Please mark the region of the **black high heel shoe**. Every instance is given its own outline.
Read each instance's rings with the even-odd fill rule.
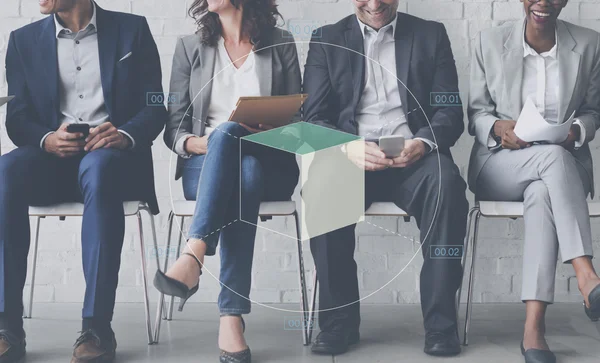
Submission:
[[[164,272],[157,270],[153,283],[156,289],[166,295],[180,297],[180,303],[178,309],[181,312],[187,300],[197,292],[199,288],[199,284],[190,289],[182,282],[167,276]],[[192,254],[187,252],[182,254],[193,257],[196,262],[197,262],[200,269],[200,275],[202,275],[202,263]]]
[[[521,343],[521,352],[525,359],[525,363],[556,363],[556,357],[554,353],[548,350],[530,349],[526,350],[524,349],[523,340]]]
[[[583,303],[585,312],[592,322],[597,322],[600,318],[600,284],[594,288],[590,293],[588,297],[588,301],[590,302],[590,307],[588,308],[585,303]]]
[[[219,363],[251,363],[251,352],[249,347],[242,351],[233,353],[221,350]],[[245,333],[245,324],[244,320],[242,316],[237,314],[224,314],[220,316],[235,316],[240,317],[242,325],[243,331]]]

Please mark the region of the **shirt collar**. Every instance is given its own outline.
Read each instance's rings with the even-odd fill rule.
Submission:
[[[556,30],[555,29],[556,34],[555,35],[556,43],[552,48],[552,49],[546,52],[539,54],[526,42],[525,37],[525,30],[524,29],[524,33],[522,38],[523,40],[524,58],[530,55],[536,56],[539,55],[543,57],[550,57],[556,59],[557,57],[558,38],[558,34]]]
[[[57,14],[54,14],[54,19],[56,31],[56,37],[58,38],[59,34],[63,31],[68,32],[66,33],[72,32],[67,28],[66,28],[59,22]],[[95,28],[97,29],[97,16],[96,5],[94,1],[91,1],[92,5],[92,10],[93,12],[92,17],[89,23],[84,29],[86,29],[91,25]]]
[[[378,32],[376,30],[360,21],[360,20],[357,15],[357,17],[356,18],[359,24],[359,27],[363,36],[363,39],[366,35],[367,31],[372,31],[376,33]],[[396,15],[392,21],[388,24],[381,28],[380,31],[387,31],[390,27],[392,30],[392,37],[395,37],[395,33],[397,20],[397,13]]]

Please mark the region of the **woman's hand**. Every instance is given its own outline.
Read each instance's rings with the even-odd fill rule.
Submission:
[[[270,125],[263,124],[259,124],[258,127],[258,128],[253,127],[243,123],[240,123],[240,125],[250,132],[253,133],[258,133],[263,131],[267,131],[273,129],[274,127]]]
[[[581,135],[581,130],[579,125],[577,125],[573,124],[570,129],[570,131],[566,140],[560,144],[560,145],[566,149],[572,151],[575,147],[575,142],[580,139]]]
[[[524,148],[531,146],[531,144],[526,142],[522,140],[514,133],[514,129],[516,125],[516,121],[512,120],[497,120],[494,124],[494,135],[501,137],[501,142],[502,148],[507,149],[516,150]]]
[[[203,155],[207,153],[207,148],[208,136],[207,135],[200,137],[196,136],[188,137],[184,143],[184,147],[185,151],[189,154],[196,155]]]

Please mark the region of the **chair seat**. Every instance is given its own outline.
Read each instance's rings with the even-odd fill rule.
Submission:
[[[481,214],[486,217],[513,218],[518,218],[523,216],[523,202],[509,202],[487,201],[480,201],[479,206]],[[600,217],[600,202],[588,202],[589,211],[590,217]]]
[[[29,209],[29,216],[54,216],[58,217],[81,216],[83,215],[84,205],[81,203],[63,203],[47,206],[31,206]],[[145,205],[145,202],[135,201],[127,201],[123,203],[125,217],[126,216],[131,216],[137,214],[141,205]]]
[[[292,201],[273,201],[271,202],[262,202],[259,211],[259,216],[286,216],[293,215],[296,210],[296,204]],[[173,212],[175,216],[184,217],[188,217],[193,216],[196,203],[195,201],[173,201]]]
[[[370,206],[365,213],[366,216],[401,216],[406,217],[410,215],[400,208],[393,202],[374,202]]]

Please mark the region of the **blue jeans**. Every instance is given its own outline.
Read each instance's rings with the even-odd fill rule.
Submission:
[[[248,130],[233,122],[228,122],[218,126],[208,138],[208,151],[206,155],[198,155],[185,160],[182,177],[185,199],[197,201],[193,218],[187,238],[202,239],[207,245],[207,256],[214,255],[221,237],[221,257],[220,280],[222,287],[218,303],[221,314],[247,314],[251,311],[249,296],[251,284],[251,273],[258,214],[261,201],[289,200],[297,183],[299,172],[294,154],[289,153],[241,140],[241,137],[249,135]]]

